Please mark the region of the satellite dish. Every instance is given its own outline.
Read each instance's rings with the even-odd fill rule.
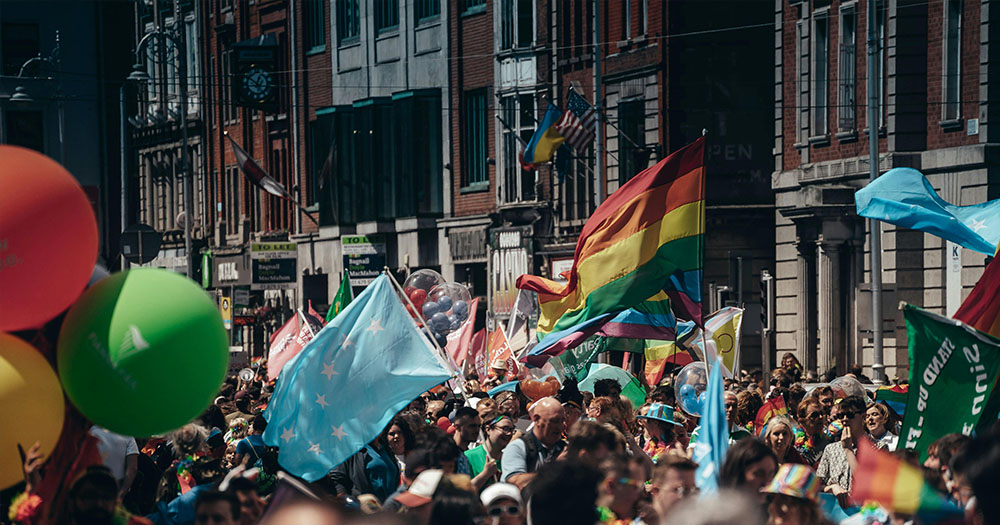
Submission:
[[[244,368],[239,371],[238,376],[242,381],[248,382],[254,380],[255,374],[253,370],[249,368]]]
[[[186,213],[182,210],[176,217],[175,221],[177,229],[185,229],[186,219]]]

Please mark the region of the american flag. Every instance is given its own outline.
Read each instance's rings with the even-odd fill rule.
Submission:
[[[569,90],[567,105],[568,111],[564,112],[562,116],[555,126],[557,131],[565,138],[566,142],[570,145],[579,153],[586,151],[594,140],[597,123],[597,115],[593,107],[573,90]]]

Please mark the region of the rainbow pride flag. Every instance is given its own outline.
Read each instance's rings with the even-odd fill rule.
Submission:
[[[681,367],[691,363],[695,360],[687,350],[679,346],[673,341],[646,339],[644,352],[645,358],[644,374],[648,385],[652,387],[659,384],[666,367],[669,364]]]
[[[763,404],[759,410],[754,421],[754,425],[757,435],[761,434],[766,426],[767,422],[772,418],[776,416],[788,414],[789,410],[785,403],[784,398],[780,396],[776,396]]]
[[[704,196],[705,192],[704,147],[706,140],[702,137],[639,174],[620,188],[600,205],[584,226],[576,247],[573,264],[565,285],[530,274],[518,277],[517,287],[538,293],[540,313],[537,331],[539,339],[552,332],[558,332],[606,314],[619,312],[635,307],[663,290],[670,299],[675,313],[701,324],[701,284],[705,222]]]
[[[961,321],[984,333],[1000,339],[1000,263],[997,262],[998,258],[994,257],[970,294],[955,314],[953,318]]]
[[[676,329],[677,321],[670,308],[670,301],[665,292],[661,292],[633,308],[623,311],[602,325],[598,333],[607,337],[643,339],[650,339],[674,341],[676,337]]]
[[[904,414],[908,398],[908,385],[895,385],[891,386],[883,386],[878,388],[875,392],[875,397],[876,401],[883,402],[898,415],[901,416]]]
[[[945,521],[949,518],[962,517],[963,511],[928,484],[918,468],[908,464],[886,452],[877,450],[865,440],[859,440],[857,452],[858,468],[854,475],[851,490],[851,499],[858,504],[872,500],[889,510],[904,514],[919,515],[923,521],[929,523]]]

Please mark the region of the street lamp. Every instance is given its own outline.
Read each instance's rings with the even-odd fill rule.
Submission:
[[[23,79],[31,79],[54,80],[56,84],[56,94],[58,117],[58,130],[60,150],[60,163],[65,166],[66,162],[65,154],[64,121],[64,110],[61,83],[56,77],[25,77],[25,72],[29,66],[36,64],[46,64],[58,73],[61,67],[60,34],[56,30],[55,35],[55,44],[48,57],[44,57],[40,54],[24,62],[20,68],[17,77]],[[11,103],[28,104],[35,102],[23,85],[15,87],[15,94],[10,98]]]
[[[181,159],[183,170],[184,197],[183,201],[184,215],[184,232],[186,259],[186,275],[193,279],[194,261],[192,245],[193,199],[193,177],[188,156],[188,137],[187,120],[188,106],[187,83],[187,70],[184,25],[180,10],[180,2],[174,2],[174,27],[169,31],[157,27],[143,37],[136,47],[135,53],[137,64],[126,79],[140,83],[149,82],[150,76],[142,69],[141,62],[143,53],[152,42],[155,53],[152,59],[155,63],[160,56],[164,42],[169,42],[176,51],[176,57],[166,55],[164,62],[170,67],[175,67],[178,79],[180,104],[181,150]],[[124,109],[124,85],[122,91],[122,106]],[[123,183],[125,176],[123,171]]]

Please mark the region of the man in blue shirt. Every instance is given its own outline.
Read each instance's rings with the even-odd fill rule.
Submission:
[[[239,465],[244,463],[249,467],[253,466],[256,462],[262,458],[267,448],[263,440],[262,435],[266,429],[267,423],[262,415],[255,416],[251,424],[251,434],[237,443],[235,464]]]

